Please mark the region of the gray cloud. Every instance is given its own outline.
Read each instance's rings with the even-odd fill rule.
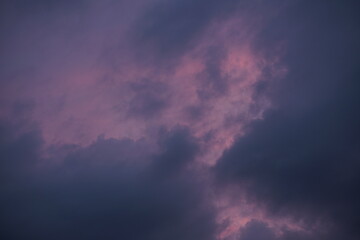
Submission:
[[[247,193],[249,200],[256,202],[265,207],[270,215],[290,216],[295,219],[307,219],[309,227],[320,219],[325,224],[332,224],[327,231],[332,234],[320,239],[331,239],[331,235],[337,234],[338,238],[357,239],[360,235],[358,227],[360,220],[359,203],[360,171],[360,139],[359,88],[359,73],[358,66],[360,49],[358,43],[360,36],[357,26],[359,21],[357,10],[359,6],[353,2],[343,3],[332,2],[324,5],[322,1],[316,2],[301,2],[295,5],[269,24],[268,29],[272,30],[263,33],[258,43],[262,44],[276,42],[283,38],[288,40],[287,53],[284,59],[290,70],[285,80],[279,84],[278,89],[271,93],[276,109],[267,112],[262,120],[253,123],[249,128],[247,135],[237,141],[231,149],[224,154],[215,168],[221,184],[236,183]]]
[[[211,20],[234,10],[234,8],[238,5],[239,1],[235,0],[215,1],[217,0],[204,1],[206,0],[192,1],[188,0],[182,1],[174,0],[176,1],[161,1],[151,6],[139,20],[135,28],[134,35],[135,43],[139,46],[144,46],[148,48],[148,50],[155,50],[155,53],[164,56],[170,56],[181,52],[191,46],[192,43],[210,22]]]
[[[62,239],[66,238],[97,239],[101,238],[112,239],[207,239],[214,239],[214,213],[210,205],[204,201],[203,186],[192,173],[183,167],[192,160],[197,152],[193,142],[185,128],[161,133],[161,151],[157,154],[141,153],[143,144],[129,140],[99,139],[87,148],[76,147],[66,155],[59,166],[53,163],[54,159],[41,159],[38,153],[41,146],[41,137],[36,131],[15,137],[8,126],[1,125],[1,147],[0,152],[2,161],[1,204],[1,229],[0,234],[2,239],[21,239],[25,238],[44,239]]]

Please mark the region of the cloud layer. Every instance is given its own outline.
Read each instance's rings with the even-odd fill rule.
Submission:
[[[290,70],[285,82],[280,85],[274,100],[277,108],[266,113],[263,120],[253,122],[249,127],[247,135],[241,138],[224,154],[215,168],[221,182],[232,185],[238,185],[250,201],[254,201],[265,208],[270,215],[285,216],[303,220],[307,229],[316,226],[327,229],[334,234],[345,234],[334,238],[356,239],[359,235],[357,226],[360,220],[358,210],[359,194],[357,190],[360,182],[359,175],[359,115],[358,110],[360,101],[358,92],[359,88],[359,72],[357,67],[359,47],[355,43],[360,37],[359,32],[352,31],[358,18],[350,5],[346,6],[334,3],[328,5],[328,9],[311,5],[315,9],[305,15],[311,26],[301,17],[293,23],[280,25],[276,28],[278,37],[293,28],[299,29],[289,39],[286,61]],[[329,20],[338,23],[323,29],[319,27],[326,25]],[[271,33],[262,37],[271,37],[268,41],[275,36]],[[299,36],[312,36],[308,40]],[[286,13],[287,19],[294,12]],[[339,42],[339,32],[343,33]],[[322,19],[315,21],[320,15]],[[324,239],[334,239],[329,236]]]
[[[130,239],[159,240],[163,239],[230,240],[313,240],[358,239],[360,188],[359,93],[359,5],[354,1],[291,1],[183,0],[89,1],[2,1],[0,19],[0,51],[0,108],[1,220],[0,235],[2,239],[76,239]]]
[[[93,239],[105,238],[110,239],[214,239],[214,233],[216,229],[213,209],[205,200],[205,189],[193,172],[186,170],[186,166],[196,153],[196,144],[185,129],[179,129],[171,132],[163,132],[161,150],[156,154],[129,152],[129,148],[139,150],[143,144],[129,140],[99,139],[87,148],[79,148],[66,156],[60,166],[49,163],[55,159],[40,159],[39,154],[40,140],[36,131],[17,137],[9,135],[8,131],[2,131],[1,153],[2,167],[6,172],[2,173],[3,179],[1,190],[4,197],[1,201],[2,210],[1,221],[1,235],[3,239],[19,239],[23,238],[52,239],[74,238]]]

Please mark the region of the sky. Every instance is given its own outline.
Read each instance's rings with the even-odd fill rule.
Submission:
[[[0,238],[6,240],[35,239],[40,240],[51,239],[209,240],[360,240],[360,57],[360,4],[354,0],[221,0],[63,0],[2,0],[0,7]]]

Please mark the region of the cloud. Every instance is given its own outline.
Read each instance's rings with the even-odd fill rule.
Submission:
[[[133,29],[134,43],[143,51],[145,46],[146,51],[166,58],[175,56],[189,50],[189,48],[194,47],[194,42],[211,22],[215,19],[221,17],[228,17],[231,12],[235,11],[240,1],[234,0],[226,0],[222,1],[210,0],[202,0],[196,1],[186,0],[176,1],[159,1],[149,6],[143,16],[139,18]]]
[[[168,107],[171,97],[168,92],[169,91],[168,87],[165,83],[161,82],[156,82],[148,79],[145,79],[129,83],[129,87],[134,94],[134,96],[130,102],[128,107],[129,109],[127,114],[131,117],[135,117],[148,118],[155,117],[161,115],[162,110]]]
[[[314,236],[304,231],[284,229],[279,233],[278,233],[267,224],[264,222],[255,220],[251,220],[242,228],[240,233],[238,237],[239,240],[309,240],[322,239],[323,236],[321,235]]]
[[[193,135],[200,139],[204,139],[203,144],[211,148],[206,161],[214,163],[223,150],[231,144],[234,136],[239,133],[247,122],[259,117],[269,105],[266,99],[254,96],[259,81],[263,80],[264,69],[278,70],[273,57],[265,58],[251,49],[251,41],[261,24],[253,24],[260,18],[256,9],[262,9],[261,5],[244,1],[135,1],[109,1],[88,1],[59,3],[39,4],[33,7],[23,2],[6,4],[9,10],[6,16],[5,28],[1,28],[5,37],[2,46],[5,50],[0,58],[1,93],[0,98],[0,118],[15,119],[14,106],[19,103],[32,103],[33,107],[27,118],[39,124],[46,145],[71,144],[90,145],[100,134],[107,138],[129,138],[134,140],[153,137],[148,135],[154,129],[164,126],[170,129],[178,125],[188,126]],[[187,34],[170,30],[179,25]],[[175,32],[186,39],[171,38]],[[271,82],[275,75],[267,74],[266,79]],[[152,59],[143,65],[145,59]]]
[[[275,240],[276,238],[275,233],[264,223],[253,220],[253,221],[247,223],[243,229],[242,230],[239,239],[244,240]]]
[[[45,159],[40,157],[39,150],[41,146],[39,135],[36,131],[14,137],[8,127],[3,125],[1,146],[2,172],[1,191],[1,239],[10,239],[34,238],[39,239],[62,239],[66,238],[97,239],[101,238],[114,239],[207,239],[214,239],[215,226],[213,209],[205,199],[204,187],[194,174],[182,167],[194,158],[197,152],[193,142],[185,129],[163,132],[161,150],[157,154],[141,153],[143,144],[129,140],[120,140],[99,138],[96,142],[85,148],[73,148],[59,163],[54,163],[54,159]]]
[[[357,239],[360,213],[356,203],[360,201],[357,191],[359,187],[359,71],[360,43],[358,6],[357,2],[290,1],[209,0],[93,1],[35,1],[31,3],[20,1],[1,1],[0,88],[0,122],[1,210],[1,235],[10,238],[62,239],[67,238],[108,239],[225,239],[310,240]],[[213,186],[209,168],[215,172],[216,182]]]
[[[310,3],[300,2],[289,9],[273,22],[268,23],[272,32],[264,32],[259,41],[270,45],[272,41],[287,37],[287,52],[284,58],[290,70],[286,78],[278,86],[277,90],[271,93],[273,102],[277,107],[265,114],[263,120],[255,121],[249,126],[246,136],[240,138],[222,157],[214,169],[222,186],[231,185],[245,192],[249,201],[265,208],[269,216],[286,216],[301,222],[315,234],[320,229],[326,229],[330,234],[319,239],[332,239],[331,235],[339,234],[336,238],[357,239],[360,235],[358,228],[360,221],[360,214],[358,206],[360,181],[359,174],[360,115],[358,111],[360,101],[358,92],[360,88],[358,66],[360,49],[356,42],[360,40],[360,33],[355,29],[359,20],[353,4],[329,3],[325,9],[320,2]],[[298,9],[309,9],[311,6],[311,11],[305,14]],[[321,228],[312,230],[311,226],[318,226],[320,221]],[[292,21],[284,22],[285,18]]]

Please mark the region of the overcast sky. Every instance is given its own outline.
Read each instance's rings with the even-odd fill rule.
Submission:
[[[0,237],[5,240],[35,239],[40,240],[80,239],[184,240],[360,240],[360,3],[350,0],[119,0],[3,0],[0,4]]]

